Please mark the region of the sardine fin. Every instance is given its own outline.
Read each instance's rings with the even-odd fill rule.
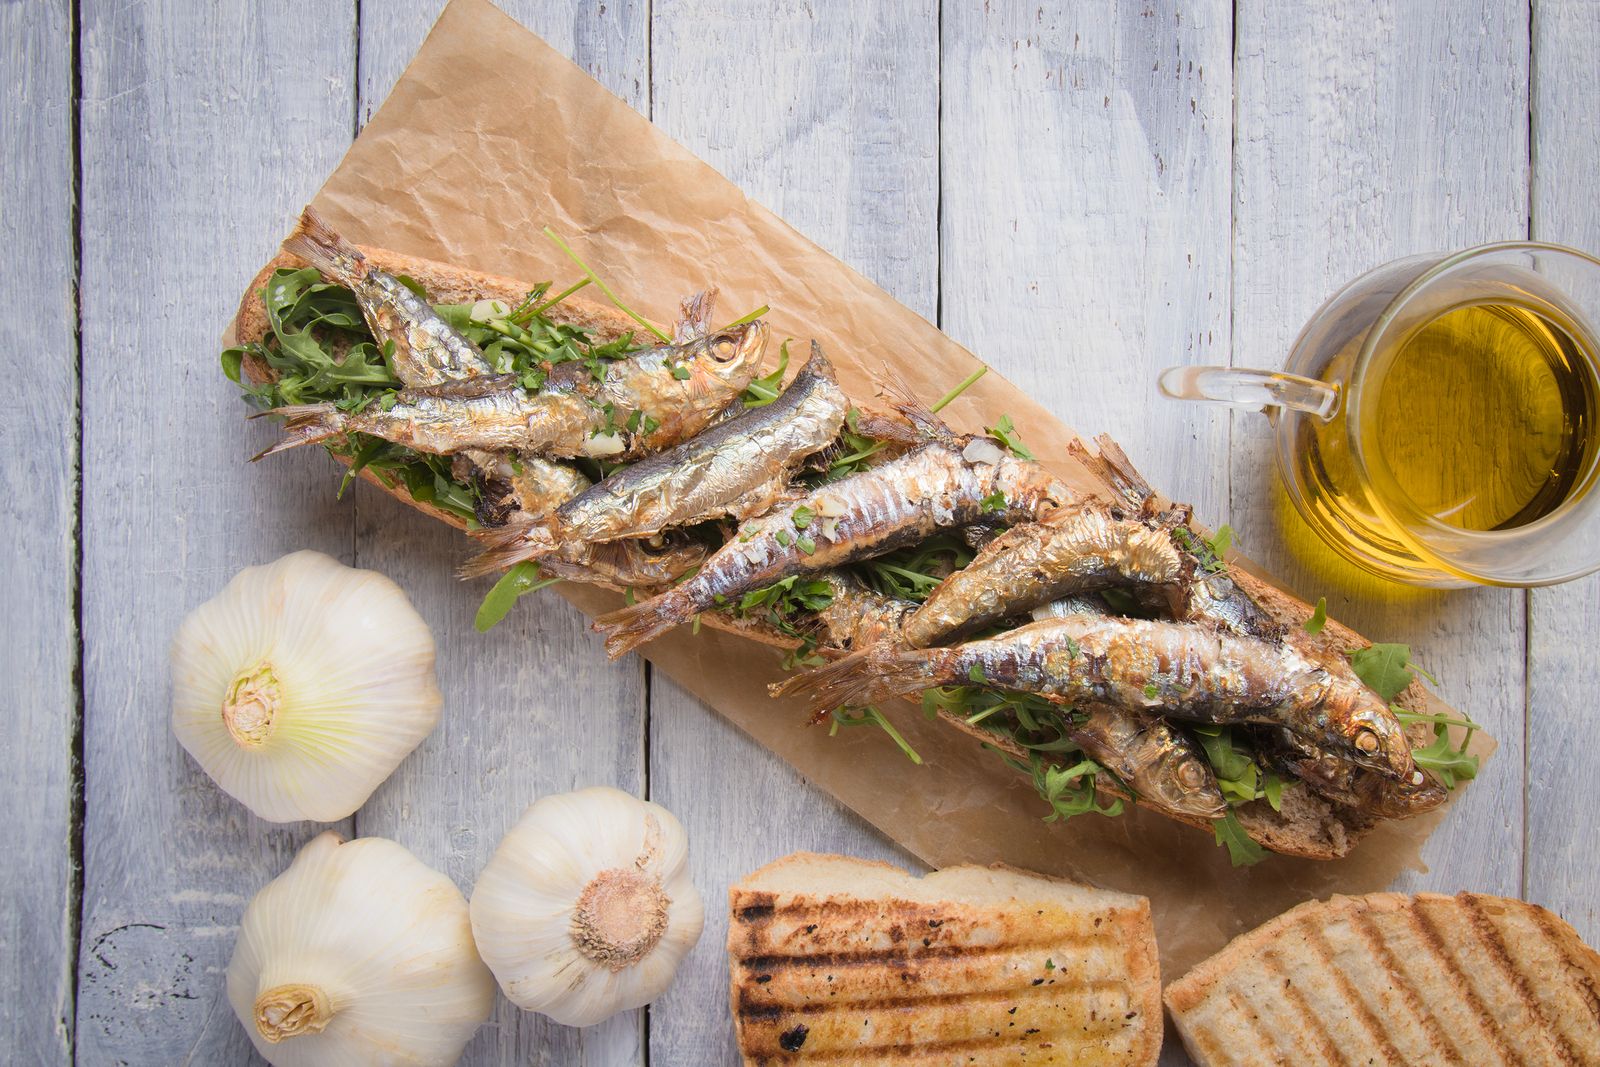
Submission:
[[[893,409],[908,421],[923,440],[949,440],[956,436],[949,425],[937,417],[923,400],[915,394],[903,376],[884,361],[881,371],[871,377],[879,393],[885,397]]]
[[[331,403],[305,405],[289,405],[261,413],[285,418],[283,439],[254,456],[251,461],[255,462],[268,456],[309,444],[317,443],[344,433],[344,418]]]
[[[311,206],[303,208],[296,230],[282,243],[283,250],[301,258],[325,275],[342,284],[352,285],[365,278],[367,270],[364,255],[329,226]]]
[[[599,617],[591,628],[605,635],[605,646],[609,658],[616,659],[638,647],[653,640],[693,617],[693,605],[681,591],[676,589]]]
[[[839,707],[860,706],[891,697],[908,695],[937,684],[937,654],[947,650],[910,650],[892,642],[882,642],[806,673],[798,675],[772,688],[773,696],[794,696],[806,701],[816,720]]]
[[[457,570],[458,577],[465,580],[503,571],[518,563],[542,557],[555,549],[556,545],[552,532],[546,524],[529,522],[509,524],[491,529],[474,531],[472,535],[478,543],[486,546],[483,551],[464,562]]]
[[[710,334],[713,313],[719,290],[713,285],[699,292],[683,298],[680,302],[681,317],[674,327],[673,344],[682,345]]]

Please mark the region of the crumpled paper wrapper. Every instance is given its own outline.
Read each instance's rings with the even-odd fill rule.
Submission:
[[[853,397],[871,398],[886,365],[925,398],[937,398],[978,368],[981,361],[882,290],[807,240],[486,0],[453,0],[388,99],[316,197],[315,204],[334,226],[356,241],[509,277],[566,282],[577,271],[540,231],[550,225],[637,310],[660,323],[672,321],[677,297],[715,282],[729,316],[769,303],[774,336],[821,342]],[[798,706],[769,699],[765,684],[781,676],[778,652],[708,628],[693,636],[684,628],[645,649],[651,662],[932,867],[997,861],[1151,898],[1165,974],[1172,978],[1237,934],[1308,898],[1381,889],[1406,867],[1420,867],[1419,848],[1444,812],[1376,829],[1345,860],[1323,863],[1272,856],[1255,868],[1235,869],[1210,836],[1144,811],[1046,824],[1043,804],[1027,781],[966,737],[902,704],[885,709],[926,763],[917,767],[877,731],[809,728]],[[993,371],[942,413],[958,428],[974,430],[1008,412],[1033,448],[1064,476],[1092,490],[1092,478],[1063,457],[1074,432]],[[562,586],[564,593],[592,615],[616,605],[604,591]]]

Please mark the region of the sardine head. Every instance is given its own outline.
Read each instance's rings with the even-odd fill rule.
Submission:
[[[1358,764],[1380,772],[1391,778],[1403,781],[1409,780],[1415,770],[1408,739],[1402,726],[1386,707],[1356,708],[1338,719],[1337,728],[1348,758]]]
[[[1191,753],[1170,747],[1161,757],[1164,767],[1151,777],[1155,801],[1163,807],[1176,812],[1207,819],[1219,819],[1226,813],[1227,807],[1210,769]]]
[[[742,391],[756,375],[763,359],[770,331],[764,320],[758,321],[720,331],[689,344],[685,361],[694,380],[708,384],[715,380],[733,392]]]

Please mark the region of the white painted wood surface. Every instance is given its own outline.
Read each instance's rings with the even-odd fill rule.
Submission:
[[[343,830],[395,836],[468,889],[501,834],[537,794],[600,781],[647,793],[683,817],[709,921],[676,986],[655,1007],[579,1033],[499,1005],[465,1063],[732,1064],[721,942],[726,885],[758,864],[800,847],[910,860],[692,698],[632,661],[608,665],[576,613],[551,596],[525,603],[488,637],[470,631],[479,589],[449,579],[461,542],[373,492],[334,502],[329,463],[311,450],[254,468],[242,462],[272,431],[240,428],[238,404],[215,370],[215,338],[247,280],[419,45],[441,1],[363,0],[358,9],[287,0],[226,5],[0,5],[9,111],[4,129],[0,338],[11,352],[39,352],[19,411],[0,420],[13,617],[28,639],[8,641],[8,832],[0,947],[0,1050],[13,1062],[109,1063],[257,1063],[222,996],[221,979],[242,905],[320,827],[263,825],[215,790],[170,737],[165,646],[179,619],[242,566],[307,546],[399,577],[439,636],[446,722]],[[1592,193],[1600,3],[1544,0],[1529,7],[1509,0],[1221,5],[1162,2],[792,5],[769,0],[514,1],[506,8],[758,198],[963,341],[1081,430],[1115,434],[1156,483],[1237,529],[1245,549],[1361,630],[1412,643],[1452,701],[1487,723],[1503,747],[1427,850],[1433,869],[1404,887],[1526,893],[1600,939],[1600,891],[1591,857],[1600,784],[1580,764],[1600,668],[1600,585],[1415,596],[1330,572],[1290,547],[1259,421],[1156,399],[1154,372],[1175,361],[1273,365],[1320,299],[1353,274],[1398,254],[1532,234],[1600,250],[1600,217]],[[82,541],[73,545],[77,365],[70,283],[82,271]],[[71,801],[73,744],[81,692],[85,795],[79,844]],[[81,208],[73,234],[73,115],[81,132]],[[77,14],[80,102],[73,101],[72,15]],[[78,632],[86,653],[80,690],[71,676]]]
[[[869,0],[851,5],[689,0],[655,0],[653,18],[652,118],[658,125],[784,218],[931,320],[937,308],[937,158],[937,5],[931,0]],[[726,887],[757,867],[797,849],[851,854],[920,869],[914,860],[829,796],[807,787],[798,774],[658,672],[651,684],[650,796],[679,815],[690,834],[693,873],[707,900],[706,930],[667,994],[651,1008],[651,1063],[713,1066],[740,1062],[724,1007],[728,998]]]
[[[1527,231],[1527,9],[1497,0],[1453,0],[1437,3],[1385,0],[1354,12],[1342,5],[1241,0],[1237,12],[1233,281],[1234,363],[1279,367],[1300,327],[1335,288],[1373,266],[1401,256],[1520,237]],[[1277,484],[1266,419],[1244,413],[1234,417],[1229,514],[1239,545],[1306,598],[1328,597],[1329,614],[1367,634],[1412,645],[1414,656],[1440,679],[1440,695],[1484,724],[1502,746],[1423,851],[1432,872],[1401,879],[1401,889],[1466,889],[1517,896],[1522,888],[1518,843],[1523,829],[1524,592],[1494,589],[1439,593],[1406,590],[1353,571],[1308,535]]]
[[[286,465],[247,465],[273,431],[259,423],[241,431],[239,399],[217,385],[217,339],[249,279],[274,250],[283,228],[349,142],[352,109],[354,12],[294,0],[270,5],[82,4],[81,17],[83,472],[82,610],[86,808],[76,1050],[84,1064],[246,1063],[249,1045],[223,995],[223,974],[244,904],[319,827],[264,824],[217,790],[177,744],[169,728],[168,644],[183,615],[216,592],[237,569],[303,547],[351,559],[353,508],[333,500],[324,456],[289,457]]]
[[[0,851],[7,857],[0,890],[0,1045],[14,1062],[59,1063],[68,1053],[72,1028],[74,970],[72,948],[77,920],[73,839],[76,831],[74,734],[77,728],[75,587],[77,364],[74,287],[71,10],[64,0],[31,8],[0,5],[0,91],[8,102],[0,138],[0,288],[10,308],[0,315],[0,350],[12,354],[14,405],[0,420],[0,478],[6,502],[0,508],[0,541],[11,549],[0,562],[0,588],[7,590],[7,639],[0,643],[0,677],[6,679],[0,710],[7,727],[0,734],[0,761],[7,770],[0,782]]]
[[[1600,807],[1600,790],[1586,761],[1600,686],[1600,575],[1563,586],[1529,592],[1526,838],[1524,842],[1525,889],[1528,897],[1555,909],[1572,922],[1591,944],[1600,943],[1600,886],[1596,879],[1600,824],[1583,814]],[[1534,77],[1531,237],[1600,253],[1600,210],[1592,193],[1600,148],[1593,131],[1600,112],[1600,68],[1594,61],[1600,49],[1600,0],[1543,0],[1534,7],[1533,33]],[[1599,284],[1588,295],[1600,299]]]

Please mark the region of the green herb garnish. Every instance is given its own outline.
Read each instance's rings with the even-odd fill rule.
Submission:
[[[615,307],[656,336],[663,343],[671,343],[670,336],[622,303],[615,293],[573,250],[551,227],[545,227],[542,232],[560,247],[563,252],[583,271],[590,281],[597,285]]]
[[[780,346],[780,358],[776,369],[767,375],[752,380],[743,394],[743,406],[747,408],[761,407],[772,403],[782,393],[781,384],[790,359],[788,348],[789,339],[785,339]]]
[[[1213,822],[1213,832],[1217,844],[1227,847],[1233,867],[1237,867],[1254,865],[1264,859],[1266,854],[1262,846],[1249,837],[1234,812],[1230,809],[1222,818]]]
[[[875,706],[865,706],[856,715],[844,709],[836,709],[832,712],[829,736],[835,736],[840,727],[868,726],[877,726],[885,732],[914,764],[921,765],[923,760],[902,735]]]
[[[987,428],[986,432],[1000,442],[1014,455],[1026,461],[1033,461],[1037,458],[1022,442],[1009,415],[1002,414],[993,427]]]
[[[520,597],[559,582],[559,578],[540,579],[538,562],[533,561],[523,561],[512,566],[496,583],[485,596],[476,614],[474,625],[479,632],[486,632],[501,621]]]
[[[1327,606],[1325,597],[1320,597],[1311,616],[1304,622],[1303,628],[1306,633],[1312,635],[1317,635],[1324,629],[1327,621]]]

